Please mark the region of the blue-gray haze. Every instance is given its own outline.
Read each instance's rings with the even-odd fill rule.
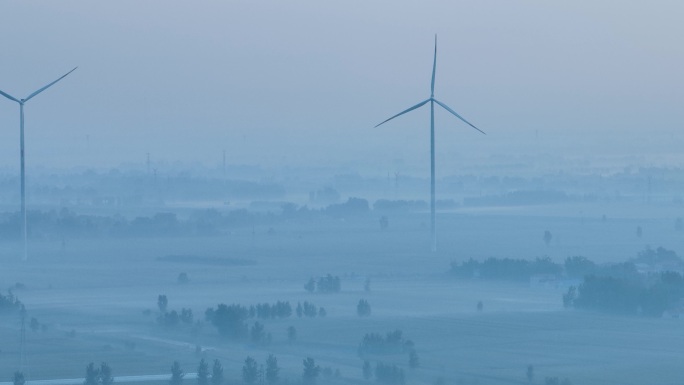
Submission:
[[[620,167],[631,164],[676,164],[681,161],[676,143],[681,137],[684,47],[678,42],[684,31],[680,18],[684,5],[675,1],[489,1],[368,2],[258,1],[131,1],[99,2],[75,1],[3,1],[0,5],[0,23],[5,31],[0,37],[0,90],[23,96],[78,64],[80,70],[27,106],[27,167],[116,166],[127,163],[144,163],[147,152],[158,161],[219,165],[225,149],[228,163],[270,166],[343,165],[378,176],[390,172],[426,173],[428,169],[428,109],[423,110],[376,129],[371,128],[387,116],[428,96],[433,34],[439,36],[436,92],[443,101],[490,134],[486,137],[476,135],[446,113],[437,112],[437,175],[449,175],[497,156],[498,161],[516,162],[540,155],[550,162],[592,158],[594,166]],[[18,106],[7,101],[0,103],[0,161],[7,173],[18,168]]]

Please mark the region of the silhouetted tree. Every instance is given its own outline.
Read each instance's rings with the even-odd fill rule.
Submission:
[[[370,278],[366,278],[365,282],[364,283],[364,291],[366,292],[370,292],[371,290],[371,282]]]
[[[357,315],[361,317],[363,317],[370,316],[371,312],[371,308],[369,303],[368,301],[364,299],[360,299],[357,305]]]
[[[316,287],[316,283],[314,279],[313,278],[309,278],[311,279],[304,285],[305,290],[308,292],[312,293],[315,291]]]
[[[252,358],[248,356],[245,360],[242,370],[242,377],[244,382],[248,384],[252,384],[257,381],[258,375],[258,369],[256,361]]]
[[[202,358],[199,363],[197,371],[197,384],[200,385],[208,385],[209,383],[209,368],[207,362]]]
[[[95,366],[96,365],[92,362],[88,364],[86,368],[86,372],[84,381],[84,385],[98,385],[99,383],[99,369]]]
[[[577,296],[577,290],[575,286],[570,286],[567,293],[563,294],[562,298],[563,304],[564,307],[567,308],[572,307]]]
[[[212,371],[211,381],[212,385],[222,385],[223,381],[223,368],[219,360],[215,359],[213,364]]]
[[[378,382],[386,384],[397,385],[403,385],[405,381],[405,378],[403,370],[395,365],[384,364],[382,363],[377,363],[375,370],[375,375]]]
[[[15,370],[13,377],[13,385],[24,385],[25,383],[25,377],[23,373],[24,372],[16,371]]]
[[[189,325],[193,323],[193,314],[191,309],[182,308],[179,317],[180,321],[184,323]]]
[[[419,366],[419,359],[416,351],[414,350],[416,349],[411,349],[411,351],[409,353],[409,367],[412,368],[418,368]]]
[[[363,378],[367,380],[371,379],[371,378],[373,374],[373,370],[371,365],[369,361],[365,359],[362,369]]]
[[[190,280],[187,274],[188,273],[183,272],[178,275],[177,282],[180,284],[186,284],[190,282]]]
[[[382,216],[379,221],[381,230],[383,230],[383,231],[387,229],[389,225],[389,221],[387,217],[388,216]]]
[[[482,301],[478,301],[477,305],[476,307],[478,312],[481,312],[483,309],[483,303]]]
[[[159,309],[161,313],[165,313],[167,309],[168,305],[168,299],[166,295],[159,295],[158,298],[157,304]]]
[[[290,326],[287,328],[287,332],[288,342],[291,344],[295,342],[297,338],[297,332],[295,327],[294,326]]]
[[[101,385],[112,385],[114,381],[111,368],[106,362],[102,362],[100,366],[99,373],[99,378]]]
[[[40,328],[40,324],[35,317],[32,317],[30,321],[30,327],[33,332],[37,332]]]
[[[553,237],[550,231],[549,230],[545,230],[543,237],[543,241],[545,242],[546,246],[550,246],[549,245]]]
[[[178,361],[174,361],[171,367],[171,372],[170,385],[181,385],[185,374],[182,369],[181,370],[180,364]]]
[[[527,380],[530,382],[532,382],[534,378],[534,369],[533,365],[528,365],[526,373]]]
[[[316,380],[320,373],[321,369],[320,367],[316,365],[314,359],[308,356],[303,362],[303,373],[302,377],[305,384],[315,384]]]
[[[264,325],[258,322],[255,322],[250,332],[250,337],[253,343],[258,344],[264,342],[265,333],[264,330]]]
[[[275,356],[271,354],[267,359],[266,364],[265,374],[266,380],[269,384],[273,384],[277,382],[279,378],[279,372],[280,368],[278,366],[277,360]]]
[[[297,317],[301,318],[303,314],[303,308],[301,303],[298,303],[296,310]]]
[[[636,236],[640,238],[642,237],[643,233],[643,231],[641,226],[637,226],[636,232]]]

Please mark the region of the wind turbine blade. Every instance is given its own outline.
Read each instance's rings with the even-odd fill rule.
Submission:
[[[25,102],[42,92],[56,83],[77,69],[79,67],[75,67],[75,68],[68,72],[67,73],[56,80],[43,87],[29,95],[24,101]]]
[[[449,107],[441,102],[435,99],[433,99],[435,102],[445,109],[464,122],[481,133],[486,135],[486,133],[473,125]]]
[[[19,103],[21,103],[20,101],[8,94],[0,90],[0,95],[2,95],[9,99]]]
[[[435,45],[434,54],[433,67],[431,85],[431,97],[435,96],[434,95],[435,80],[436,66],[437,43],[437,35],[435,35]]]
[[[399,116],[418,108],[424,105],[430,101],[432,99],[428,99],[415,105],[395,115],[376,125],[375,127],[377,127]]]

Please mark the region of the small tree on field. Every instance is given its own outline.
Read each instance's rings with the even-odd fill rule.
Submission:
[[[321,370],[320,366],[316,366],[314,359],[308,356],[303,362],[304,367],[302,376],[304,384],[315,384],[316,380],[319,375]]]
[[[295,342],[297,338],[297,332],[295,327],[294,326],[290,326],[287,328],[287,332],[288,342],[291,344]]]
[[[174,361],[171,367],[171,374],[170,385],[181,385],[185,374],[181,368],[179,363],[178,361]]]
[[[161,313],[165,313],[167,309],[168,305],[168,300],[166,295],[159,295],[158,298],[157,304],[159,309]]]
[[[33,332],[37,332],[40,328],[40,324],[36,318],[34,317],[32,317],[30,321],[30,327]]]
[[[86,370],[84,385],[98,385],[99,381],[99,370],[92,362],[87,365]]]
[[[190,282],[190,280],[187,274],[188,273],[183,272],[178,275],[177,282],[180,284],[186,284]]]
[[[313,278],[309,278],[311,279],[304,285],[305,290],[308,292],[312,293],[315,291],[316,287],[316,283],[314,279]]]
[[[100,366],[99,373],[99,377],[101,385],[112,385],[114,381],[111,368],[106,362],[102,362]]]
[[[200,385],[208,385],[209,383],[209,368],[207,362],[202,358],[200,362],[199,363],[197,371],[197,384]]]
[[[369,302],[364,299],[359,300],[359,301],[357,305],[357,315],[361,317],[363,317],[370,316],[371,312],[371,308]]]
[[[534,378],[534,369],[533,365],[528,365],[526,373],[527,380],[530,382],[532,382]]]
[[[543,237],[544,243],[545,241],[546,246],[550,246],[549,245],[553,237],[550,231],[549,230],[545,230]]]
[[[248,356],[245,360],[242,370],[242,377],[244,382],[248,384],[252,384],[257,381],[258,374],[258,370],[256,361],[253,358]]]
[[[418,368],[419,366],[419,359],[416,351],[414,350],[416,349],[411,349],[411,351],[409,353],[409,367],[412,368]]]
[[[369,361],[365,360],[362,369],[363,377],[364,379],[369,380],[372,378],[373,373],[373,369]]]
[[[255,322],[250,332],[250,336],[253,343],[258,344],[262,342],[263,342],[265,335],[264,329],[264,325],[258,322]]]
[[[25,383],[25,377],[23,373],[24,372],[16,371],[14,372],[13,381],[13,385],[24,385]]]
[[[222,385],[223,381],[223,368],[219,360],[215,359],[213,364],[212,371],[211,381],[212,385]]]
[[[279,377],[279,372],[280,368],[279,368],[276,357],[271,354],[267,359],[266,364],[265,374],[266,380],[269,384],[274,384],[278,381]]]

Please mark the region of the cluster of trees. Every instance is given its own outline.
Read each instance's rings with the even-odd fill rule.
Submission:
[[[450,272],[454,276],[466,278],[477,278],[500,280],[522,281],[529,280],[533,275],[542,274],[560,274],[563,270],[563,266],[554,262],[548,257],[531,260],[505,258],[501,259],[497,258],[489,258],[481,262],[471,259],[462,263],[452,262]]]
[[[655,275],[642,276],[638,279],[623,278],[608,276],[587,276],[579,287],[571,287],[563,297],[564,305],[568,307],[573,306],[577,308],[629,315],[662,316],[665,311],[678,307],[684,296],[684,278],[680,273],[669,271]]]
[[[324,317],[327,315],[327,311],[322,307],[318,307],[312,303],[306,301],[302,302],[304,303],[298,303],[296,310],[296,313],[299,318],[304,317],[314,318],[318,316],[320,317]]]
[[[370,305],[368,301],[364,299],[360,299],[357,305],[357,315],[361,317],[366,317],[371,315],[371,309]]]
[[[489,258],[481,262],[471,259],[462,263],[452,262],[450,272],[454,276],[465,278],[477,278],[497,280],[522,281],[528,280],[535,275],[544,274],[560,276],[564,275],[570,278],[581,279],[589,275],[604,276],[637,280],[640,276],[637,267],[637,263],[642,263],[651,266],[668,263],[672,266],[671,251],[661,248],[654,250],[648,249],[640,253],[637,259],[625,262],[599,265],[583,256],[575,256],[566,258],[564,263],[556,263],[547,257],[531,260],[503,258]]]
[[[289,302],[284,302],[278,301],[273,305],[266,303],[258,304],[254,307],[250,307],[250,315],[254,314],[258,318],[264,319],[287,318],[292,315],[292,308]],[[251,310],[254,308],[254,311]]]
[[[374,369],[369,361],[365,360],[362,369],[363,379],[370,380],[374,375],[378,383],[390,385],[401,385],[405,384],[405,377],[403,369],[393,364],[392,365],[379,362],[376,365]]]
[[[292,308],[289,302],[278,301],[274,304],[269,304],[265,303],[248,307],[237,304],[228,305],[224,304],[220,304],[215,308],[208,308],[205,312],[205,320],[217,328],[220,335],[232,339],[243,339],[248,337],[255,343],[266,343],[270,342],[270,334],[265,331],[264,325],[259,322],[255,322],[250,328],[246,321],[252,318],[272,319],[275,318],[287,318],[291,316],[292,312]],[[295,311],[298,317],[323,317],[327,314],[324,308],[318,308],[313,304],[305,301],[304,303],[298,303]],[[296,331],[293,326],[288,329],[288,341],[293,342],[296,338]]]
[[[86,371],[85,376],[84,385],[112,385],[114,381],[111,368],[108,364],[104,362],[98,367],[92,362],[86,366]]]
[[[327,276],[321,277],[316,281],[312,277],[304,286],[305,290],[312,293],[316,291],[320,293],[336,293],[341,291],[341,281],[339,276],[333,276],[330,274],[325,275]]]
[[[393,385],[403,385],[405,382],[405,377],[403,369],[393,364],[383,364],[385,363],[377,363],[374,371],[376,380],[382,384]]]
[[[241,372],[241,376],[243,383],[250,385],[258,383],[276,384],[280,379],[280,368],[277,358],[271,353],[265,361],[265,365],[261,365],[251,356],[246,357]],[[219,360],[215,359],[210,373],[208,361],[201,359],[197,369],[197,385],[222,385],[225,381],[224,370]],[[315,384],[321,370],[313,358],[307,357],[303,362],[303,366],[302,379],[304,383],[310,385]],[[181,385],[183,381],[185,374],[178,361],[175,361],[171,367],[171,372],[170,385]],[[88,383],[86,379],[85,385],[97,385],[97,383]],[[109,384],[100,383],[103,385],[111,385],[111,381]]]
[[[396,330],[383,335],[379,333],[369,333],[365,334],[358,348],[358,353],[362,356],[368,354],[392,354],[409,352],[414,349],[414,343],[410,340],[404,340],[402,330]]]
[[[224,382],[224,371],[222,365],[218,359],[214,360],[210,374],[208,362],[204,359],[201,359],[197,369],[197,385],[222,385]],[[171,372],[170,385],[181,385],[185,374],[181,367],[179,361],[174,361],[171,367]]]
[[[158,324],[170,328],[175,327],[181,324],[188,325],[192,325],[194,321],[193,311],[189,308],[182,308],[179,312],[175,310],[168,311],[168,299],[166,295],[159,295],[158,298],[157,303],[160,313],[157,318]]]
[[[219,304],[216,309],[208,308],[205,312],[205,319],[217,328],[219,334],[225,337],[233,339],[240,339],[245,337],[248,332],[248,328],[246,321],[249,317],[250,313],[248,308],[237,304],[228,305],[224,304]]]
[[[324,209],[324,213],[329,216],[337,218],[343,218],[345,217],[362,215],[368,213],[370,210],[369,204],[366,199],[351,197],[344,203],[336,204],[332,204],[328,206]]]
[[[18,312],[22,310],[24,306],[20,300],[16,297],[11,289],[9,289],[7,295],[0,294],[0,314]]]

